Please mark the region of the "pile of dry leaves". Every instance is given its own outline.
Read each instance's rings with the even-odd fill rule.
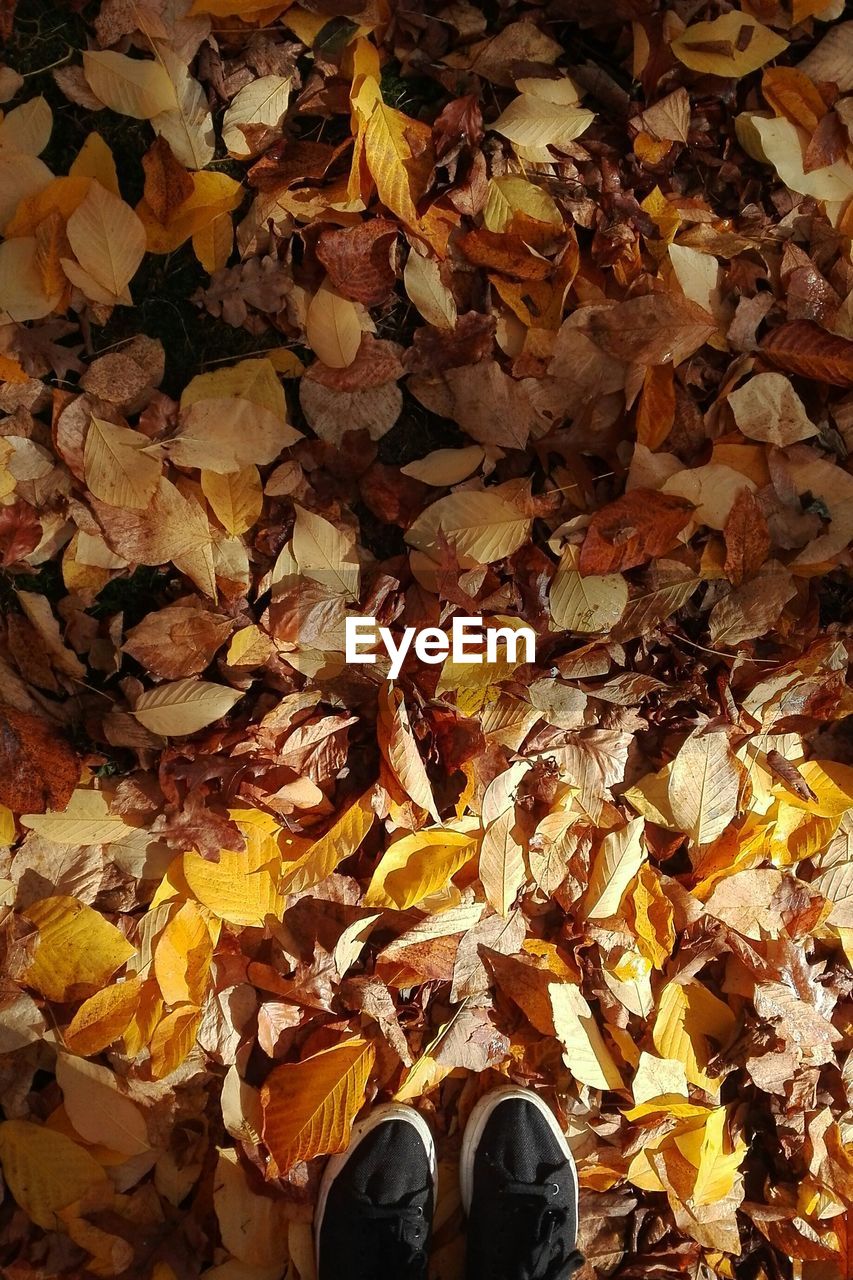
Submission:
[[[0,77],[0,956],[0,1265],[8,1278],[311,1280],[310,1209],[324,1155],[343,1146],[353,1115],[375,1098],[410,1100],[434,1125],[441,1159],[434,1267],[437,1280],[459,1277],[463,1244],[455,1169],[460,1125],[481,1093],[506,1077],[540,1088],[569,1131],[582,1176],[584,1276],[834,1280],[853,1275],[853,751],[849,685],[853,503],[853,25],[838,0],[584,0],[406,5],[387,0],[120,0],[35,7],[4,0],[0,20],[11,43]],[[346,665],[343,628],[348,615],[371,616],[393,633],[483,615],[489,628],[535,627],[538,660],[467,664]],[[13,57],[38,8],[81,36],[34,91]],[[179,360],[166,323],[169,311],[221,336],[226,358]]]

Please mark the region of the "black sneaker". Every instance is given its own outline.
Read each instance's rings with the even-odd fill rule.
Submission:
[[[395,1103],[375,1108],[364,1120],[354,1126],[348,1150],[329,1159],[321,1180],[315,1217],[315,1239],[318,1280],[424,1280],[436,1189],[436,1154],[429,1126],[415,1109]]]
[[[475,1106],[464,1131],[460,1164],[460,1184],[463,1207],[468,1215],[466,1280],[563,1280],[583,1265],[584,1257],[577,1249],[578,1199],[577,1172],[567,1143],[549,1107],[532,1090],[509,1086],[485,1095]]]

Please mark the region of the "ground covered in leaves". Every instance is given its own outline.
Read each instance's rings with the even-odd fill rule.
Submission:
[[[853,25],[839,0],[551,0],[541,3],[399,5],[392,0],[122,0],[56,5],[2,0],[0,17],[0,597],[0,1263],[4,1276],[313,1280],[310,1221],[323,1156],[342,1147],[361,1107],[394,1097],[415,1104],[434,1126],[441,1158],[434,1280],[460,1277],[464,1236],[455,1170],[461,1125],[481,1092],[507,1079],[539,1088],[565,1124],[581,1171],[585,1276],[837,1280],[853,1275],[853,708],[848,682],[853,518]],[[484,617],[487,630],[534,628],[536,657],[502,643],[489,663],[344,658],[346,617],[373,616],[393,649],[407,626],[449,632],[455,617]]]

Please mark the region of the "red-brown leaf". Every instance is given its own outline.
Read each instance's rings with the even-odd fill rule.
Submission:
[[[351,300],[369,306],[378,305],[386,300],[394,287],[396,277],[391,262],[391,249],[398,230],[397,224],[380,216],[354,227],[324,231],[319,237],[316,250],[317,256],[326,268],[331,284],[338,293]]]
[[[628,492],[593,515],[580,551],[579,568],[582,574],[605,574],[627,570],[644,563],[653,557],[665,554],[676,545],[679,533],[687,526],[694,506],[681,498],[651,490],[635,489]]]
[[[853,341],[825,331],[812,321],[796,320],[775,328],[762,341],[760,349],[767,360],[777,369],[840,387],[853,386]]]
[[[0,508],[0,565],[6,568],[16,564],[37,547],[42,536],[42,527],[32,507],[26,502],[19,500],[10,505]]]
[[[0,802],[16,813],[43,812],[49,808],[63,810],[81,776],[81,766],[76,754],[61,735],[57,728],[46,719],[4,705],[0,710]]]

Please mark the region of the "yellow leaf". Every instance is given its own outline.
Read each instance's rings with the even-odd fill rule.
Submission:
[[[515,214],[521,213],[536,220],[562,229],[563,217],[551,196],[540,187],[524,178],[510,175],[490,179],[486,201],[483,211],[484,226],[490,231],[502,233],[510,229]]]
[[[724,1043],[731,1037],[736,1025],[736,1019],[728,1006],[714,996],[698,982],[692,980],[684,985],[672,980],[664,989],[659,998],[656,1018],[652,1034],[655,1047],[661,1057],[675,1059],[684,1063],[688,1081],[710,1093],[715,1093],[719,1086],[719,1080],[709,1075],[706,1070],[711,1051],[708,1037]]]
[[[92,179],[83,175],[54,178],[47,184],[42,183],[32,192],[16,203],[14,215],[4,228],[7,238],[33,235],[43,221],[55,212],[59,214],[64,223],[85,199],[92,184]],[[22,172],[15,176],[19,182],[28,172],[32,164],[42,165],[40,161],[15,156],[17,167]],[[0,176],[3,176],[2,157],[0,152]]]
[[[54,179],[50,169],[39,159],[33,156],[25,156],[13,151],[0,152],[0,231],[5,231],[17,218],[17,210],[27,204],[53,185]],[[35,225],[25,225],[19,234],[31,234],[35,229]]]
[[[224,716],[243,695],[242,691],[202,680],[188,678],[162,684],[141,694],[132,713],[150,732],[164,736],[182,736],[196,732]]]
[[[226,473],[236,472],[251,465],[263,465],[274,460],[281,450],[301,438],[301,434],[288,424],[284,390],[270,361],[263,359],[247,359],[231,366],[194,377],[181,395],[180,433],[169,445],[169,457],[179,465]]]
[[[379,716],[377,726],[380,751],[392,774],[407,795],[421,808],[426,810],[436,822],[440,821],[427,772],[412,731],[403,693],[389,684],[385,684],[379,692]]]
[[[93,417],[86,436],[84,455],[84,469],[87,486],[96,497],[115,506],[143,509],[148,507],[160,480],[161,466],[158,458],[144,451],[151,447],[151,440],[142,433]]]
[[[184,1005],[176,1008],[159,1022],[150,1040],[150,1066],[152,1078],[159,1080],[175,1071],[187,1057],[195,1042],[202,1015],[201,1009],[193,1005]]]
[[[362,332],[359,312],[354,303],[336,292],[325,280],[313,297],[307,311],[305,326],[306,340],[317,356],[323,363],[332,368],[342,368],[352,364],[360,347]]]
[[[56,896],[38,900],[21,913],[38,928],[39,934],[34,959],[25,972],[25,982],[52,1000],[64,1002],[89,996],[93,989],[103,985],[134,953],[134,949],[121,932],[108,922],[100,912],[69,896]]]
[[[463,833],[441,829],[426,829],[403,837],[391,844],[382,857],[374,872],[364,900],[364,906],[395,907],[400,910],[405,910],[426,898],[447,882],[475,854],[476,842],[472,837]]]
[[[5,805],[0,803],[0,846],[4,845],[7,846],[14,843],[16,836],[15,822],[13,812]]]
[[[154,972],[166,1005],[187,1003],[201,1005],[204,999],[213,955],[213,944],[205,918],[194,902],[188,901],[183,904],[169,922],[158,940],[154,955]]]
[[[107,106],[118,113],[138,119],[151,119],[162,112],[176,109],[177,103],[174,88],[164,67],[157,61],[132,58],[117,52],[106,50],[83,52],[83,68],[86,79],[94,94]]]
[[[727,1135],[727,1111],[725,1107],[718,1107],[709,1112],[702,1128],[675,1138],[675,1144],[687,1160],[696,1167],[696,1178],[691,1197],[692,1204],[698,1207],[718,1203],[726,1198],[734,1188],[738,1172],[747,1152],[747,1145],[740,1136],[733,1147]]]
[[[37,156],[43,151],[49,141],[53,123],[52,111],[45,98],[39,95],[11,110],[0,121],[0,148],[16,152],[20,155]]]
[[[150,1147],[144,1115],[130,1097],[121,1090],[118,1078],[111,1070],[70,1054],[59,1053],[56,1065],[56,1080],[62,1092],[65,1109],[72,1126],[84,1141],[95,1146],[102,1146],[129,1157],[145,1153]]]
[[[33,1223],[47,1231],[62,1230],[62,1223],[57,1217],[58,1212],[95,1189],[109,1187],[107,1176],[99,1163],[82,1147],[65,1135],[44,1126],[21,1120],[8,1120],[0,1125],[0,1167],[11,1194]]]
[[[252,158],[267,148],[271,141],[281,133],[279,127],[287,109],[292,78],[278,75],[267,75],[251,81],[236,94],[225,113],[222,124],[222,139],[230,155],[243,160]]]
[[[142,981],[139,977],[132,977],[125,981],[103,988],[81,1004],[63,1036],[67,1048],[76,1054],[85,1057],[99,1053],[121,1037],[129,1026],[139,1003]]]
[[[201,265],[211,274],[225,267],[232,252],[234,236],[231,214],[223,212],[217,214],[209,223],[194,233],[192,237],[193,250]]]
[[[365,1088],[375,1056],[373,1046],[361,1038],[352,1038],[297,1063],[285,1063],[275,1067],[262,1088],[263,1138],[271,1154],[270,1171],[271,1176],[283,1176],[297,1163],[322,1155],[344,1150],[348,1143],[353,1120],[364,1101]]]
[[[141,201],[136,210],[145,228],[148,252],[163,254],[172,252],[222,214],[231,212],[240,204],[244,194],[242,185],[224,173],[202,171],[190,174],[193,184],[193,193],[178,206],[166,224],[159,221],[145,201]]]
[[[431,1055],[424,1053],[409,1069],[401,1086],[394,1095],[394,1100],[400,1102],[411,1102],[439,1084],[454,1070],[451,1064],[438,1063]]]
[[[358,598],[360,570],[354,551],[352,538],[346,536],[326,519],[295,503],[296,519],[293,532],[292,550],[301,574],[353,600]]]
[[[285,347],[281,347],[269,351],[266,358],[270,361],[277,373],[286,378],[299,378],[305,371],[305,366],[296,353]]]
[[[249,843],[242,853],[221,849],[218,863],[211,862],[194,852],[183,854],[183,870],[187,883],[197,899],[220,919],[240,926],[262,926],[267,916],[280,917],[283,899],[277,888],[281,867],[281,853],[272,841],[272,850]]]
[[[149,1042],[163,1014],[163,1004],[158,985],[154,976],[144,980],[140,989],[139,1002],[131,1020],[123,1034],[123,1045],[125,1053],[131,1059],[137,1056]]]
[[[434,257],[422,256],[413,247],[409,253],[403,273],[404,286],[408,296],[427,323],[444,330],[453,330],[457,322],[457,308],[452,291],[442,280],[438,261]],[[451,453],[455,451],[448,450],[441,452]],[[446,483],[457,483],[453,480]]]
[[[340,862],[352,855],[360,846],[373,824],[375,816],[370,804],[370,797],[367,793],[346,810],[325,835],[312,844],[309,849],[294,862],[284,864],[282,872],[282,890],[289,893],[298,893],[319,883],[332,873]]]
[[[231,536],[240,536],[253,526],[260,516],[263,505],[263,489],[257,466],[251,465],[238,471],[225,474],[201,470],[201,485],[203,493],[220,522]]]
[[[615,915],[618,911],[622,898],[647,856],[643,841],[644,821],[642,817],[631,820],[625,827],[608,833],[602,841],[591,868],[589,883],[583,899],[582,909],[585,916],[591,919],[599,919]]]
[[[375,183],[380,200],[390,212],[394,213],[408,226],[417,228],[419,220],[415,204],[425,192],[433,164],[431,132],[426,126],[389,107],[380,98],[375,103],[364,132],[364,152],[367,165]]]
[[[786,795],[785,800],[780,802],[770,831],[769,854],[775,865],[781,867],[789,866],[804,859],[815,856],[828,845],[839,825],[839,817],[827,817],[809,813],[787,801],[793,798]],[[767,856],[767,834],[765,829],[761,856]]]
[[[120,193],[114,157],[109,147],[99,133],[93,131],[88,134],[80,150],[69,168],[69,177],[95,179],[108,191],[119,197]]]
[[[21,824],[57,844],[73,845],[104,844],[117,843],[133,834],[136,829],[127,825],[122,817],[110,813],[107,797],[101,792],[77,788],[71,796],[65,811],[22,815]]]
[[[564,1048],[563,1060],[571,1073],[580,1082],[599,1089],[622,1089],[624,1085],[618,1068],[604,1040],[589,1006],[578,985],[570,983],[553,983],[549,988],[553,1019],[557,1036]]]
[[[462,567],[467,568],[488,564],[512,554],[527,540],[532,522],[518,507],[506,500],[495,490],[464,490],[446,496],[431,504],[412,524],[405,535],[406,542],[437,561],[441,559],[440,533],[452,544]]]
[[[670,244],[681,224],[681,216],[676,206],[667,199],[657,185],[641,203],[641,207],[648,215],[657,228],[661,238],[665,244]]]
[[[582,108],[551,102],[528,93],[523,93],[511,102],[494,123],[489,127],[523,148],[540,148],[548,146],[565,146],[586,131],[594,119],[594,113]]]
[[[230,666],[259,666],[264,664],[274,651],[274,646],[268,634],[254,623],[234,633],[228,648],[225,661]]]
[[[655,968],[661,969],[672,951],[675,941],[672,904],[661,887],[659,873],[646,862],[639,870],[632,895],[634,910],[634,929],[639,950]]]
[[[218,1150],[213,1189],[213,1200],[222,1244],[234,1257],[251,1266],[252,1271],[261,1268],[273,1268],[277,1277],[284,1273],[288,1257],[286,1205],[283,1200],[261,1193],[234,1148]],[[263,1280],[263,1275],[258,1275],[257,1280]]]
[[[402,473],[429,485],[442,488],[454,485],[466,478],[479,467],[485,456],[483,448],[477,444],[456,449],[450,448],[433,451],[425,457],[400,468]]]
[[[127,286],[142,261],[146,246],[145,228],[137,215],[123,200],[108,191],[97,181],[93,181],[86,196],[68,220],[66,228],[69,243],[81,268],[115,299],[125,299]]]
[[[692,70],[711,75],[739,78],[756,70],[788,49],[786,41],[752,17],[734,9],[711,21],[692,24],[671,42],[671,51],[681,62]]]
[[[515,833],[515,806],[511,805],[501,813],[485,828],[480,852],[478,873],[486,899],[499,915],[507,917],[514,902],[525,881],[526,873],[523,848]]]
[[[156,133],[165,138],[179,163],[190,169],[201,170],[214,158],[216,142],[212,117],[205,92],[200,84],[191,74],[187,62],[165,41],[151,42],[158,59],[172,84],[175,102],[172,107],[157,114],[151,122]]]
[[[0,243],[0,324],[19,323],[45,317],[58,305],[61,296],[60,292],[48,294],[45,289],[37,258],[37,240],[33,237],[21,237]]]
[[[803,799],[780,786],[776,790],[784,792],[786,803],[824,817],[840,818],[848,809],[853,808],[853,767],[836,761],[811,759],[798,765],[798,771],[814,795],[814,799]]]
[[[554,627],[584,634],[593,634],[607,631],[620,620],[628,600],[628,584],[622,574],[582,575],[577,568],[579,548],[570,544],[565,550],[551,584],[549,600]]]
[[[672,765],[668,786],[668,799],[676,824],[698,844],[708,844],[722,833],[736,815],[741,781],[740,769],[732,753],[727,735],[720,730],[705,733],[695,732],[685,741]]]

